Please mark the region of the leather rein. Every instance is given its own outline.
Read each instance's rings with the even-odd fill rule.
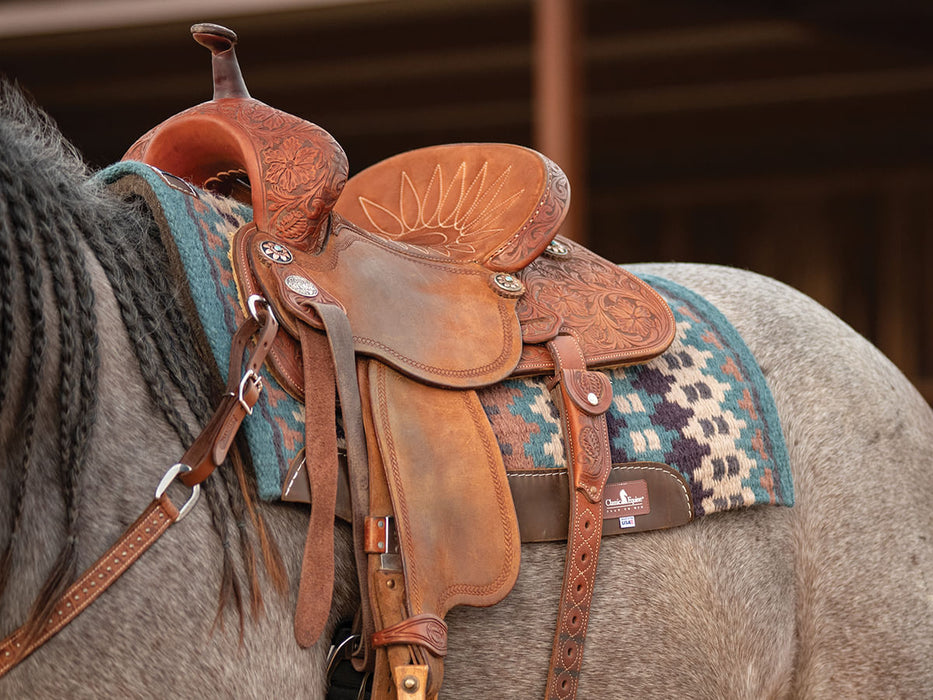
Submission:
[[[0,642],[0,678],[73,620],[92,603],[130,567],[173,524],[183,519],[197,503],[202,482],[225,460],[234,438],[245,416],[250,414],[263,389],[263,383],[259,373],[278,330],[278,322],[265,298],[253,294],[247,301],[249,314],[234,334],[226,390],[210,421],[177,463],[168,469],[157,486],[154,498],[136,521],[129,526],[111,548],[80,576],[56,602],[50,617],[37,633],[30,633],[28,625],[21,626]],[[166,492],[176,478],[192,490],[188,499],[179,509],[173,504]],[[253,345],[244,363],[244,355],[254,339]]]

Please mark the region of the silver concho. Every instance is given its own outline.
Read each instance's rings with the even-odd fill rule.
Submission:
[[[282,244],[272,240],[265,240],[260,245],[260,252],[267,258],[273,262],[283,264],[287,264],[293,261],[293,257],[290,251]]]
[[[292,291],[302,296],[312,298],[318,295],[319,291],[315,284],[303,276],[297,275],[290,275],[284,279],[285,285]]]
[[[556,258],[564,258],[569,256],[571,251],[568,245],[560,241],[552,240],[546,248],[544,252],[549,255]]]
[[[521,281],[512,275],[507,273],[497,273],[492,278],[494,285],[503,291],[511,295],[521,295],[524,291],[524,286]]]

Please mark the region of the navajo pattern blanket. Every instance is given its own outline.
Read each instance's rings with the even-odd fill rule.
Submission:
[[[793,505],[794,494],[786,448],[773,399],[755,359],[735,329],[717,309],[699,295],[668,280],[652,277],[646,279],[669,302],[677,323],[677,337],[667,353],[646,364],[609,371],[615,396],[608,418],[613,463],[648,461],[665,463],[679,470],[691,488],[695,516],[760,504]],[[227,370],[231,337],[243,316],[229,259],[230,240],[238,228],[252,219],[249,206],[189,186],[144,164],[123,162],[104,170],[99,176],[125,194],[132,191],[148,203],[166,238],[173,241],[190,286],[192,300],[208,343],[221,374]],[[545,377],[511,379],[478,393],[499,442],[508,472],[565,469],[558,411],[547,391]],[[288,466],[304,445],[304,408],[271,377],[265,377],[265,392],[244,425],[261,498],[278,499]]]

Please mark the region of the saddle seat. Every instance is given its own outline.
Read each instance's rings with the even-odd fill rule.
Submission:
[[[257,292],[266,297],[283,327],[269,356],[274,375],[305,405],[306,439],[304,460],[291,467],[307,477],[312,503],[295,619],[295,634],[302,646],[316,642],[328,618],[333,580],[333,529],[338,473],[334,408],[338,395],[346,437],[352,524],[360,585],[363,645],[357,665],[375,670],[374,697],[433,697],[440,686],[446,645],[445,613],[454,605],[494,605],[510,591],[518,574],[521,538],[500,452],[475,390],[515,375],[552,374],[553,398],[561,412],[569,472],[568,555],[548,682],[548,697],[574,697],[602,527],[602,495],[610,469],[605,413],[613,399],[609,380],[598,368],[643,362],[663,352],[674,338],[674,318],[661,297],[643,282],[578,245],[556,235],[570,203],[570,186],[558,166],[533,150],[505,144],[458,144],[421,149],[390,158],[347,180],[347,160],[341,148],[325,130],[250,98],[233,54],[236,34],[215,25],[194,25],[191,33],[212,52],[215,99],[174,116],[142,137],[126,154],[200,185],[248,196],[255,216],[233,239],[232,260],[242,300]]]

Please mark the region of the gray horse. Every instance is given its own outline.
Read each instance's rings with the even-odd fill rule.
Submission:
[[[915,389],[877,350],[817,303],[773,280],[725,267],[674,264],[632,266],[688,286],[716,304],[739,331],[762,366],[780,413],[792,463],[797,504],[792,508],[756,508],[716,514],[674,529],[604,540],[579,694],[583,698],[933,697],[933,508],[933,413]],[[25,621],[42,586],[48,598],[99,556],[144,509],[165,470],[180,457],[212,407],[213,377],[187,346],[173,294],[152,244],[151,223],[103,194],[58,135],[8,89],[0,95],[0,538],[0,636]],[[256,505],[284,563],[288,591],[278,596],[255,564],[256,532],[234,477],[222,470],[213,476],[208,502],[172,528],[127,574],[73,623],[0,680],[0,697],[324,697],[326,641],[302,651],[290,633],[307,516],[301,507]],[[504,602],[490,609],[453,610],[443,695],[453,698],[540,696],[544,688],[566,547],[557,543],[524,546],[519,582]],[[357,596],[349,529],[337,526],[336,583],[330,626],[354,612]],[[260,578],[262,599],[242,582],[252,576]],[[218,613],[218,580],[228,607]]]

